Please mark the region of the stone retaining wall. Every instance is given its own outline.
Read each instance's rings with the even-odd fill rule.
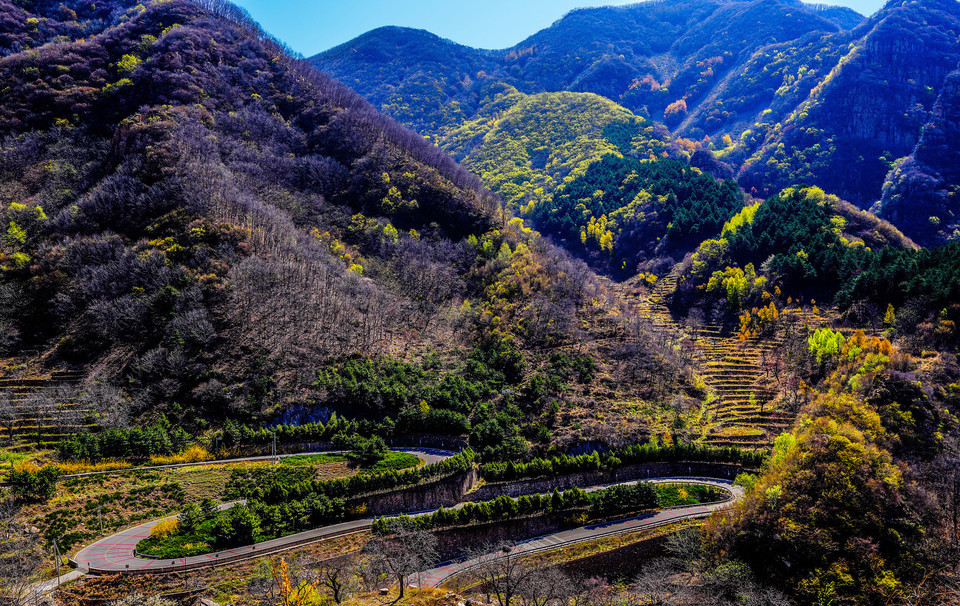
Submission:
[[[346,499],[346,507],[365,506],[367,515],[387,515],[437,509],[441,507],[450,507],[464,500],[464,495],[473,488],[480,476],[475,468],[455,476],[395,491]]]
[[[473,551],[488,552],[487,547],[493,548],[502,543],[512,544],[516,542],[554,532],[563,528],[565,520],[571,516],[572,512],[557,514],[549,514],[532,517],[475,524],[432,531],[438,542],[437,548],[440,561],[457,558],[468,554]]]
[[[684,462],[659,462],[624,466],[612,471],[583,472],[557,477],[492,483],[481,486],[465,496],[463,500],[476,502],[491,500],[501,495],[516,496],[551,492],[556,488],[563,490],[575,487],[585,487],[634,480],[674,476],[726,478],[733,480],[742,470],[740,464]]]

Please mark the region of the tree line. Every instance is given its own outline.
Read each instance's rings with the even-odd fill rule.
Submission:
[[[768,457],[765,450],[748,450],[731,447],[719,447],[692,443],[688,444],[658,445],[649,444],[621,447],[602,454],[596,451],[590,454],[576,455],[563,454],[548,458],[536,458],[529,462],[489,462],[481,466],[482,476],[489,481],[505,481],[544,477],[552,477],[574,473],[615,469],[627,465],[646,463],[687,461],[729,463],[739,464],[748,468],[760,468]]]
[[[374,534],[387,534],[403,530],[429,530],[453,526],[464,526],[469,524],[499,521],[533,515],[555,514],[579,511],[585,514],[584,521],[588,518],[597,519],[627,512],[658,508],[660,504],[659,496],[652,484],[640,482],[634,485],[620,485],[594,492],[586,492],[576,487],[562,492],[555,490],[551,495],[525,495],[515,499],[504,495],[490,501],[467,503],[456,509],[441,508],[432,514],[412,517],[404,516],[389,518],[376,518],[372,528]]]

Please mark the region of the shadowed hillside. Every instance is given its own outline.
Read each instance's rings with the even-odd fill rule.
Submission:
[[[567,400],[594,407],[624,389],[646,400],[686,385],[683,359],[669,352],[643,363],[655,373],[618,381],[636,354],[593,343],[630,322],[588,269],[503,212],[499,200],[439,148],[385,116],[347,88],[290,56],[236,8],[221,2],[77,3],[0,5],[10,26],[1,58],[0,153],[3,157],[0,213],[7,232],[0,250],[0,323],[3,353],[41,374],[44,367],[70,367],[81,378],[76,389],[92,393],[98,384],[121,389],[101,402],[89,402],[87,425],[109,424],[107,411],[119,402],[136,419],[166,414],[196,433],[229,418],[248,423],[326,419],[333,413],[376,420],[381,435],[436,434],[467,440],[502,457],[549,446],[566,421],[548,411]],[[651,432],[650,426],[637,422],[606,438],[614,441]],[[638,352],[649,334],[626,338]],[[585,365],[582,380],[570,369]]]
[[[425,134],[442,135],[476,121],[488,109],[492,87],[507,84],[526,94],[557,91],[590,92],[606,97],[639,115],[667,125],[675,139],[690,139],[734,169],[739,183],[755,196],[768,196],[788,186],[812,184],[867,209],[881,198],[883,182],[898,160],[911,154],[920,140],[922,127],[937,115],[934,107],[959,59],[960,8],[955,0],[891,3],[867,20],[847,9],[774,0],[738,1],[683,3],[647,2],[629,6],[576,10],[509,50],[482,51],[461,46],[423,32],[393,28],[378,30],[312,58],[311,63],[345,80],[383,110]],[[942,242],[951,237],[956,204],[946,192],[956,185],[951,173],[927,166],[922,172],[941,182],[930,195],[913,177],[884,216],[898,218],[904,228],[925,242]],[[943,226],[923,227],[934,216]],[[916,205],[916,212],[894,207]]]

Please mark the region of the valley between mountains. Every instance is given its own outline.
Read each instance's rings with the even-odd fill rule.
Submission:
[[[960,4],[955,0],[894,0],[872,15],[794,0],[687,0],[577,9],[507,50],[477,50],[417,29],[385,26],[307,59],[297,55],[240,8],[223,0],[0,0],[0,597],[11,604],[456,606],[592,606],[672,604],[952,605],[960,602],[960,102]]]

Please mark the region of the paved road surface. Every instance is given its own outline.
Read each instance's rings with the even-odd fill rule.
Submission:
[[[215,562],[240,560],[283,549],[365,529],[372,525],[372,519],[363,519],[325,527],[268,541],[252,546],[247,546],[210,554],[172,560],[160,560],[137,557],[134,552],[136,545],[149,536],[151,529],[162,520],[155,520],[120,532],[97,542],[83,549],[72,558],[81,571],[95,570],[99,572],[148,572],[172,571],[207,566]],[[433,449],[396,449],[414,454],[429,464],[449,458],[456,453]]]
[[[30,597],[37,598],[45,595],[57,589],[61,584],[65,584],[69,582],[84,576],[83,572],[78,570],[74,570],[64,574],[59,577],[37,583],[31,586],[28,599],[24,603],[31,603]]]
[[[92,570],[99,573],[156,573],[190,569],[253,558],[325,539],[365,530],[371,526],[374,518],[365,518],[312,530],[256,544],[209,554],[184,558],[159,560],[137,557],[134,552],[136,545],[150,534],[150,529],[161,521],[155,520],[121,532],[92,544],[77,553],[73,560],[81,571],[86,572]],[[544,540],[554,546],[558,542],[575,542],[609,534],[654,526],[654,521],[646,520],[650,515],[610,524],[591,526],[546,536],[533,541]],[[434,571],[421,575],[425,586],[428,580],[438,583],[456,572],[470,567],[470,562],[448,563]],[[718,506],[700,506],[664,511],[651,517],[664,516],[656,520],[681,518],[685,515],[705,516]],[[453,455],[442,451],[425,451],[409,449],[409,451],[429,462],[435,462]],[[710,479],[662,479],[657,481],[708,483],[730,489],[731,483]],[[592,487],[588,490],[596,490],[603,487]],[[533,544],[529,541],[521,545]]]
[[[650,514],[646,514],[626,519],[555,532],[517,543],[510,551],[512,557],[521,554],[530,554],[611,535],[653,528],[689,519],[708,517],[713,511],[726,507],[743,496],[743,491],[730,482],[704,478],[693,479],[686,478],[665,478],[646,480],[655,483],[692,483],[713,485],[731,491],[732,498],[720,503],[671,508]],[[410,577],[411,583],[418,583],[424,587],[436,587],[452,577],[485,562],[503,556],[499,551],[476,558],[445,562],[433,568]],[[598,490],[604,487],[593,487],[587,491]]]
[[[335,455],[344,454],[348,451],[340,450],[331,450],[327,451],[320,451],[288,454],[257,456],[228,459],[215,459],[204,461],[166,465],[131,467],[123,469],[64,475],[63,478],[78,478],[101,475],[117,474],[134,471],[159,470],[204,466],[231,464],[246,462],[270,461],[279,458],[296,457],[318,455]],[[456,454],[444,450],[425,448],[391,448],[391,450],[399,452],[410,452],[418,455],[428,465],[450,457]]]

